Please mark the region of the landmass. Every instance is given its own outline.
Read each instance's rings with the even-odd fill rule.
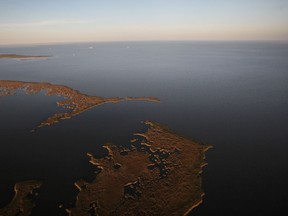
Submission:
[[[39,124],[36,128],[52,125],[61,121],[65,119],[69,119],[83,112],[100,105],[107,103],[116,103],[122,101],[138,100],[155,102],[159,102],[160,100],[156,98],[152,97],[130,97],[122,98],[116,97],[106,98],[95,96],[90,96],[82,93],[69,87],[62,85],[57,85],[49,83],[39,82],[30,82],[14,81],[0,80],[0,96],[11,96],[16,94],[15,90],[19,89],[23,89],[27,94],[36,94],[43,90],[47,91],[45,95],[48,96],[59,96],[67,100],[57,101],[57,105],[61,107],[72,111],[70,112],[66,112],[56,113],[45,120]]]
[[[52,56],[37,56],[25,55],[9,54],[0,54],[0,59],[3,58],[9,58],[23,60],[35,60],[33,59],[38,60],[36,59],[41,60],[45,60],[49,58],[50,57]]]
[[[41,182],[34,180],[29,180],[31,181],[26,181],[17,183],[14,187],[15,195],[11,202],[6,206],[4,208],[0,209],[0,216],[26,216],[30,215],[32,210],[35,206],[34,201],[35,196],[39,195],[38,194],[35,190],[41,187]]]
[[[126,147],[108,143],[103,146],[109,152],[105,158],[96,158],[91,151],[87,153],[90,163],[94,165],[96,175],[95,179],[89,182],[84,179],[79,179],[75,184],[79,191],[74,207],[65,207],[69,216],[128,215],[186,215],[197,206],[201,204],[203,195],[201,175],[203,167],[207,164],[205,160],[205,152],[213,146],[201,144],[172,132],[166,127],[151,121],[146,121],[147,131],[143,133],[135,133],[133,138]],[[35,94],[46,90],[46,96],[56,95],[66,99],[57,101],[57,105],[72,111],[53,114],[37,127],[49,126],[65,119],[69,119],[87,110],[105,103],[113,103],[130,100],[142,100],[159,102],[159,98],[147,97],[106,98],[84,94],[67,86],[44,83],[0,80],[0,97],[15,95],[20,88],[28,94]],[[36,190],[42,185],[39,181],[32,180],[15,184],[15,196],[9,204],[0,210],[0,216],[30,215],[34,205],[34,199],[37,194]]]
[[[81,179],[74,184],[79,190],[76,203],[74,208],[66,209],[70,216],[123,215],[187,215],[192,209],[201,204],[204,193],[201,187],[201,178],[202,168],[206,165],[204,153],[212,146],[208,145],[203,145],[174,133],[157,123],[148,121],[146,123],[149,127],[146,133],[139,133],[133,134],[138,138],[131,140],[131,147],[127,149],[111,144],[105,144],[104,146],[109,152],[108,156],[97,160],[92,153],[87,153],[91,163],[96,167],[98,173],[94,181],[90,182]]]
[[[75,185],[79,190],[74,208],[67,208],[66,211],[69,216],[123,215],[130,216],[139,215],[144,216],[157,215],[187,215],[196,207],[201,204],[204,193],[201,186],[201,175],[203,167],[207,164],[205,161],[205,152],[213,146],[201,144],[172,132],[167,128],[155,122],[146,121],[148,128],[145,133],[134,133],[135,138],[130,141],[129,147],[118,146],[108,143],[103,146],[108,152],[106,157],[98,159],[94,157],[93,153],[87,153],[91,164],[95,165],[96,178],[89,183],[83,179],[78,180]],[[15,195],[12,201],[6,206],[0,210],[0,216],[15,216],[17,215],[26,216],[30,215],[32,210],[35,206],[34,202],[37,195],[37,189],[41,186],[41,182],[33,180],[17,183],[14,188]]]

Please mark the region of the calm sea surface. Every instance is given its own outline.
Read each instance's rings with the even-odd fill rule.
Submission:
[[[204,202],[193,211],[191,215],[245,215],[271,213],[271,215],[280,215],[287,211],[288,187],[288,43],[282,42],[120,42],[116,43],[89,43],[58,45],[46,45],[26,47],[0,47],[0,53],[9,53],[29,55],[52,55],[49,60],[28,60],[0,59],[0,80],[11,80],[33,82],[46,82],[68,86],[86,94],[104,97],[149,96],[160,98],[161,102],[131,101],[103,105],[87,111],[73,118],[48,127],[42,128],[33,133],[28,132],[49,116],[64,109],[55,105],[59,98],[55,96],[47,97],[44,92],[34,95],[27,95],[21,90],[16,96],[0,97],[0,207],[6,205],[13,198],[13,187],[16,182],[31,179],[38,179],[44,182],[36,207],[33,211],[33,215],[57,215],[58,205],[62,203],[67,206],[74,202],[77,191],[72,183],[81,178],[93,180],[93,166],[89,164],[86,152],[93,152],[99,157],[106,155],[100,147],[107,142],[122,144],[129,142],[134,132],[145,131],[146,127],[140,121],[153,120],[166,125],[174,131],[185,136],[215,146],[206,153],[208,165],[204,169],[203,176]]]

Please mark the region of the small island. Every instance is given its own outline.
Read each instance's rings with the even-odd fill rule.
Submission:
[[[11,59],[26,60],[45,60],[49,58],[50,57],[52,56],[40,56],[42,55],[36,56],[26,55],[10,54],[0,54],[0,60],[1,58],[5,59],[3,58],[7,59],[5,58]]]
[[[110,215],[156,215],[187,215],[196,207],[201,204],[203,195],[201,175],[203,167],[207,164],[205,161],[205,153],[212,145],[204,145],[183,137],[171,131],[167,128],[155,122],[146,121],[148,128],[147,133],[135,133],[135,139],[131,140],[131,148],[124,148],[108,143],[103,146],[108,152],[108,156],[99,159],[94,157],[93,153],[87,153],[91,163],[96,167],[98,174],[93,182],[87,182],[83,179],[78,180],[75,184],[79,191],[74,208],[67,209],[68,215],[73,216]]]
[[[205,152],[213,146],[201,144],[177,134],[156,122],[146,121],[147,129],[146,133],[134,133],[135,138],[130,141],[130,147],[117,146],[111,143],[107,143],[102,146],[109,152],[105,158],[96,158],[90,151],[87,154],[90,163],[94,165],[96,176],[94,180],[88,182],[84,179],[80,179],[74,183],[79,192],[76,198],[76,202],[73,207],[65,207],[67,215],[72,216],[121,215],[133,216],[134,215],[152,216],[165,215],[181,215],[186,216],[196,207],[202,203],[203,192],[201,175],[203,168],[207,163],[205,161]],[[35,198],[38,196],[38,189],[41,187],[42,183],[36,180],[27,181],[16,183],[14,188],[15,192],[15,196],[8,205],[0,209],[0,216],[28,216],[37,203]]]

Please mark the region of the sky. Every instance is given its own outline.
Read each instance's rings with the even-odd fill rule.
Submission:
[[[132,41],[155,40],[288,40],[288,0],[80,0],[0,0],[0,45],[11,44],[51,43],[97,41]]]

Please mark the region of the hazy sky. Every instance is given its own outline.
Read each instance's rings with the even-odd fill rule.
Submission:
[[[288,0],[56,0],[0,0],[0,44],[14,44],[88,41],[155,40],[270,40],[288,40]]]

